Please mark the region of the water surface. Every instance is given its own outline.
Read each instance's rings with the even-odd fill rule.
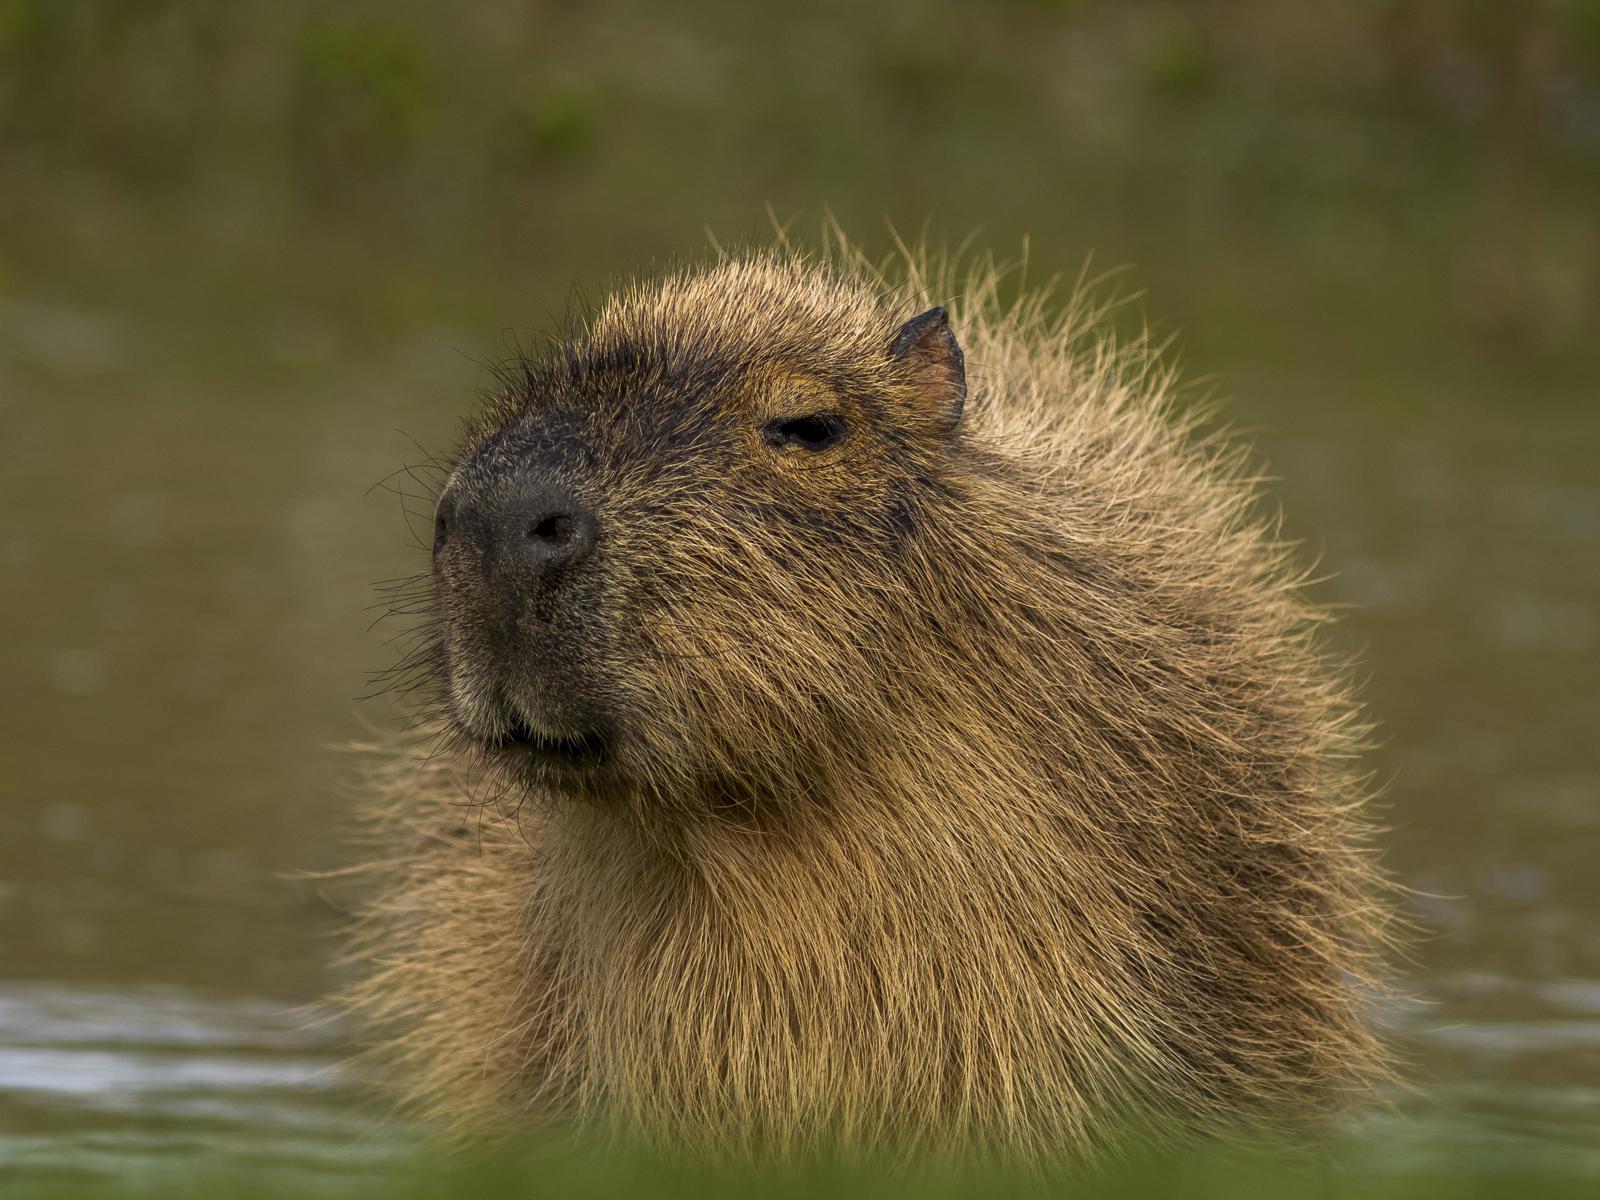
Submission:
[[[122,1163],[207,1150],[302,1164],[346,1165],[378,1151],[372,1112],[339,1065],[349,1046],[311,1007],[328,984],[342,897],[301,873],[339,865],[352,764],[338,746],[394,718],[385,702],[357,704],[370,670],[391,662],[369,584],[418,568],[400,498],[370,485],[445,437],[483,374],[441,331],[344,360],[336,349],[258,380],[137,369],[139,327],[112,314],[14,300],[3,309],[8,512],[30,514],[0,534],[8,647],[3,800],[9,831],[0,842],[0,1104],[0,1156],[17,1169],[117,1170]],[[1600,720],[1593,681],[1600,654],[1600,509],[1594,416],[1584,407],[1509,408],[1461,394],[1321,408],[1317,381],[1279,373],[1239,379],[1237,410],[1260,420],[1294,530],[1312,539],[1329,574],[1324,594],[1353,606],[1343,634],[1362,643],[1385,742],[1374,763],[1386,784],[1391,863],[1410,887],[1423,932],[1405,982],[1419,1002],[1396,1015],[1422,1090],[1405,1105],[1424,1120],[1471,1120],[1499,1135],[1578,1147],[1600,1136],[1600,876],[1592,868],[1600,796],[1592,739]],[[303,314],[291,326],[294,345],[337,343],[339,330]],[[288,337],[277,318],[254,333],[266,358]]]

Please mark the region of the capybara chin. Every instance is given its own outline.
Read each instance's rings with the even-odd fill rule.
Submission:
[[[378,893],[363,917],[357,953],[370,966],[351,996],[389,1077],[413,1109],[464,1135],[543,1130],[639,1141],[680,1156],[775,1161],[822,1153],[899,1159],[966,1157],[1024,1165],[1093,1160],[1135,1132],[1168,1140],[1315,1130],[1386,1074],[1365,1010],[1381,987],[1387,889],[1369,847],[1361,721],[1343,664],[1320,644],[1316,612],[1247,475],[1247,455],[1172,412],[1169,377],[1142,348],[1117,349],[1082,303],[1056,318],[1042,295],[1002,305],[996,271],[955,275],[914,259],[886,274],[845,253],[816,260],[782,249],[622,288],[544,352],[514,366],[441,477],[423,643],[410,664],[432,735],[385,759],[376,788]]]

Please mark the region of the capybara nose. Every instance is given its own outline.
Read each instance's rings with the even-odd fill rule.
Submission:
[[[534,483],[527,487],[512,506],[505,520],[499,522],[503,548],[509,555],[520,558],[533,568],[545,572],[572,565],[587,556],[593,549],[596,538],[596,521],[592,513],[564,488],[547,484]]]
[[[436,510],[433,549],[436,560],[463,533],[468,545],[476,545],[485,565],[495,563],[544,575],[578,562],[594,549],[597,526],[594,514],[564,487],[535,480],[519,486],[508,496],[486,499],[449,491],[441,499]]]

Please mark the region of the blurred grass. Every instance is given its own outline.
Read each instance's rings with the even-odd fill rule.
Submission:
[[[1040,266],[1073,270],[1090,250],[1104,263],[1138,262],[1176,320],[1198,310],[1224,313],[1222,360],[1327,356],[1436,370],[1489,361],[1570,384],[1589,374],[1600,296],[1600,0],[1332,0],[1297,6],[1262,0],[1005,0],[976,11],[952,1],[658,6],[635,0],[431,5],[418,0],[209,4],[194,0],[0,0],[0,296],[52,291],[147,312],[187,315],[200,295],[243,308],[292,299],[334,309],[380,340],[449,312],[501,321],[511,301],[482,298],[485,279],[529,288],[538,305],[560,306],[567,279],[594,285],[605,273],[704,246],[707,227],[726,240],[765,232],[764,209],[812,222],[825,207],[870,239],[882,222],[959,237],[976,227],[1002,252],[1032,233]]]
[[[21,1200],[132,1197],[168,1200],[223,1196],[249,1200],[283,1197],[374,1198],[409,1200],[506,1196],[701,1198],[712,1200],[758,1195],[776,1200],[807,1200],[811,1198],[895,1200],[1058,1195],[1090,1196],[1113,1200],[1251,1200],[1312,1196],[1327,1200],[1462,1200],[1535,1196],[1552,1200],[1593,1196],[1597,1180],[1565,1160],[1458,1148],[1448,1157],[1404,1163],[1345,1161],[1294,1162],[1216,1153],[1195,1153],[1178,1159],[1042,1180],[979,1171],[894,1173],[822,1165],[785,1172],[675,1168],[637,1155],[542,1154],[495,1160],[419,1160],[372,1175],[330,1176],[325,1170],[311,1176],[278,1166],[264,1171],[191,1169],[153,1172],[116,1181],[55,1179],[22,1183],[6,1194]]]

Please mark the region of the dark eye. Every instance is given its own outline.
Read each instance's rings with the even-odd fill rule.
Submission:
[[[841,441],[846,432],[845,423],[839,415],[831,413],[818,413],[797,417],[773,420],[764,427],[763,434],[768,444],[776,447],[795,446],[814,452],[826,449]]]

